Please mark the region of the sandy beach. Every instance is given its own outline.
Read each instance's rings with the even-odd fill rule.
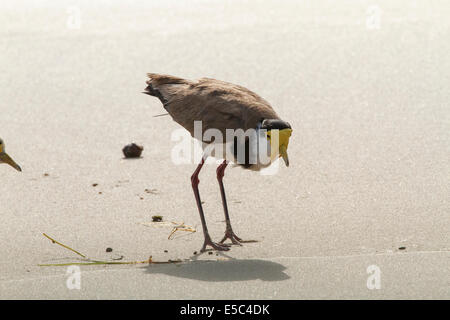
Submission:
[[[63,1],[1,1],[0,6],[0,137],[5,141],[7,151],[24,170],[20,173],[4,164],[0,165],[1,220],[0,227],[0,299],[450,299],[450,291],[450,19],[449,1],[310,1],[166,1]],[[170,155],[176,143],[171,134],[181,127],[169,117],[153,117],[166,112],[158,100],[143,94],[147,72],[170,74],[191,79],[209,77],[240,84],[262,95],[294,129],[289,146],[290,167],[281,164],[276,175],[263,175],[238,168],[226,169],[225,184],[233,226],[240,238],[258,241],[234,247],[229,252],[196,254],[204,240],[190,180],[196,164],[174,164]],[[211,236],[219,241],[225,229],[222,205],[213,165],[207,165],[201,173],[200,191]],[[82,258],[45,238],[43,233],[91,258],[105,261],[182,260],[176,264],[97,265],[79,266],[81,288],[68,288],[69,266],[38,266],[42,264],[69,264]],[[141,159],[124,159],[121,148],[132,141],[145,147]],[[174,223],[191,227],[197,232],[178,231],[170,238]],[[163,216],[163,224],[151,223],[154,215]]]

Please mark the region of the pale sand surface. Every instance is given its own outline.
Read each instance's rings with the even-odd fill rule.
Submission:
[[[5,165],[0,165],[0,298],[115,298],[188,299],[409,298],[450,298],[450,89],[450,6],[447,1],[377,1],[382,13],[379,30],[366,28],[367,10],[373,1],[215,1],[131,1],[113,5],[113,1],[1,1],[0,6],[0,136],[6,141],[7,150],[23,168],[21,175]],[[198,260],[176,265],[81,267],[81,290],[66,289],[66,267],[38,267],[40,263],[74,262],[77,256],[43,238],[43,232],[89,256],[105,259],[122,254],[125,261],[143,260],[152,255],[154,260],[188,259],[201,247],[203,236],[189,178],[196,165],[176,165],[171,162],[172,132],[180,127],[168,117],[152,118],[165,111],[158,100],[140,93],[145,86],[145,72],[167,73],[189,78],[212,77],[245,85],[271,102],[282,118],[290,122],[294,130],[289,149],[291,166],[269,177],[235,168],[226,171],[225,183],[233,226],[240,237],[260,241],[233,248],[224,255],[202,255]],[[214,168],[206,165],[200,177],[200,189],[210,231],[215,239],[221,238],[224,230],[222,206]],[[167,240],[171,227],[158,228],[142,225],[156,215],[199,228],[199,232]],[[145,147],[143,159],[124,161],[120,148],[134,140]],[[381,269],[381,290],[369,290],[366,284],[370,264]],[[78,31],[66,27],[71,5],[81,9],[82,26]],[[145,193],[144,189],[158,189],[158,194]]]

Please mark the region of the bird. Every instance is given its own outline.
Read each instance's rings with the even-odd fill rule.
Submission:
[[[8,164],[14,168],[18,171],[22,171],[21,167],[5,152],[5,145],[4,141],[0,138],[0,163],[4,163]]]
[[[292,131],[291,125],[280,118],[269,103],[257,94],[242,86],[211,78],[203,78],[196,80],[191,80],[164,74],[148,73],[147,86],[142,93],[158,98],[167,112],[173,120],[186,129],[193,137],[201,142],[203,147],[203,155],[191,177],[191,182],[203,229],[204,242],[200,252],[206,252],[210,246],[213,250],[224,251],[229,250],[231,245],[241,245],[244,241],[234,233],[231,224],[223,181],[225,170],[230,162],[245,169],[258,171],[269,166],[276,160],[281,157],[289,167],[289,161],[287,150]],[[200,181],[198,177],[206,159],[211,156],[224,161],[216,168],[216,175],[220,190],[226,225],[225,235],[220,242],[213,242],[208,230],[203,209],[198,187]],[[216,136],[206,140],[205,136],[208,130],[215,130]],[[196,122],[201,124],[200,136],[196,130]],[[226,135],[231,132],[239,132],[242,134]],[[213,139],[221,134],[223,139]],[[229,239],[232,244],[224,243]],[[215,149],[219,144],[221,148]]]

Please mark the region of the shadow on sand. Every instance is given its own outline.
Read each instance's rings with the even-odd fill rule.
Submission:
[[[200,261],[195,259],[191,261],[178,264],[158,265],[150,265],[145,268],[145,272],[151,274],[164,274],[176,277],[199,280],[206,281],[242,281],[259,279],[265,281],[281,281],[291,278],[283,272],[287,268],[280,264],[265,260],[241,260],[235,259],[223,261]]]

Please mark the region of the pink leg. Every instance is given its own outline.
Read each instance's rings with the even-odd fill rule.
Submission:
[[[212,241],[207,228],[203,210],[200,197],[198,188],[199,182],[198,176],[203,165],[205,161],[202,157],[202,160],[195,171],[191,177],[191,181],[199,212],[201,220],[204,236],[204,243],[200,251],[202,252],[206,251],[206,248],[209,244],[213,249],[223,251],[229,250],[229,245],[217,244]]]
[[[232,229],[230,220],[228,210],[225,192],[224,188],[223,183],[224,172],[228,164],[226,160],[224,160],[224,162],[220,165],[219,166],[216,171],[221,193],[222,201],[225,215],[226,223],[226,230],[223,239],[219,242],[222,243],[227,239],[230,239],[232,243],[237,245],[241,245],[240,241],[243,241],[239,237],[235,235]]]

